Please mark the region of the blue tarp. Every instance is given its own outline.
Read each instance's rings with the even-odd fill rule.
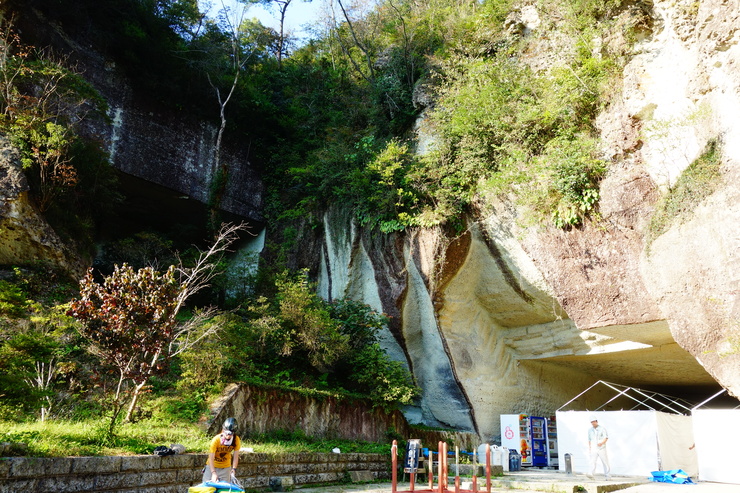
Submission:
[[[461,455],[467,455],[472,457],[473,456],[473,452],[468,452],[464,450],[459,451],[460,456]],[[422,452],[424,457],[429,457],[429,448],[422,448]],[[452,457],[456,456],[454,451],[449,451],[448,449],[448,457]],[[433,451],[433,453],[437,454],[438,453]]]
[[[691,479],[687,473],[681,469],[673,469],[675,470],[661,471],[655,471],[651,472],[651,481],[658,482],[681,484],[695,484]]]
[[[226,482],[217,481],[217,482],[212,481],[208,481],[202,484],[211,487],[215,487],[217,492],[228,492],[226,491],[235,492],[244,492],[244,489],[238,485]]]

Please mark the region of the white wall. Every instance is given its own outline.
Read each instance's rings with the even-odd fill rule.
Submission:
[[[573,472],[585,474],[590,471],[587,435],[591,425],[590,420],[592,415],[596,415],[600,424],[607,430],[609,438],[607,446],[612,475],[636,476],[651,477],[651,472],[659,469],[657,431],[655,411],[604,411],[598,412],[576,411],[556,412],[558,440],[559,470],[565,470],[565,454],[570,452]],[[600,461],[597,466],[597,475],[604,473]]]
[[[740,466],[738,462],[738,451],[740,447],[740,410],[696,410],[692,411],[694,435],[699,464],[699,480],[707,481],[740,484]]]

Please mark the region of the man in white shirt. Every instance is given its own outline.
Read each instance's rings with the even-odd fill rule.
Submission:
[[[591,464],[589,477],[593,478],[595,474],[597,465],[597,459],[601,460],[604,470],[605,480],[610,480],[610,467],[607,453],[606,444],[608,440],[608,434],[606,429],[598,424],[598,420],[596,416],[591,416],[591,422],[592,428],[589,429],[588,434],[589,451]]]

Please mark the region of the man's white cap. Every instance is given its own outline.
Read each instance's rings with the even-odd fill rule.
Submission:
[[[598,421],[598,417],[596,415],[592,415],[591,414],[589,422],[590,421],[591,422]]]

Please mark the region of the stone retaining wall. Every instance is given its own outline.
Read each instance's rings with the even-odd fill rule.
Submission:
[[[153,456],[39,458],[11,457],[0,458],[0,493],[39,492],[65,493],[70,492],[144,493],[186,493],[189,486],[199,484],[202,478],[202,470],[207,458],[207,454],[184,454],[161,457]],[[390,478],[390,454],[330,453],[263,454],[259,453],[248,453],[241,456],[236,476],[246,489],[266,489],[271,484],[286,479],[288,484],[301,485],[339,481],[345,479],[350,471],[362,470],[371,472],[374,479]]]
[[[390,451],[389,432],[403,439],[414,438],[421,439],[424,446],[436,450],[439,440],[459,446],[463,450],[473,450],[482,442],[476,433],[455,431],[413,429],[399,410],[387,411],[373,406],[371,402],[354,399],[338,399],[334,397],[314,397],[283,389],[258,387],[243,383],[229,385],[213,405],[204,429],[211,436],[220,432],[221,425],[227,417],[234,417],[238,424],[239,433],[245,436],[256,435],[278,431],[301,431],[307,436],[331,439],[338,438],[349,440],[387,443]]]

